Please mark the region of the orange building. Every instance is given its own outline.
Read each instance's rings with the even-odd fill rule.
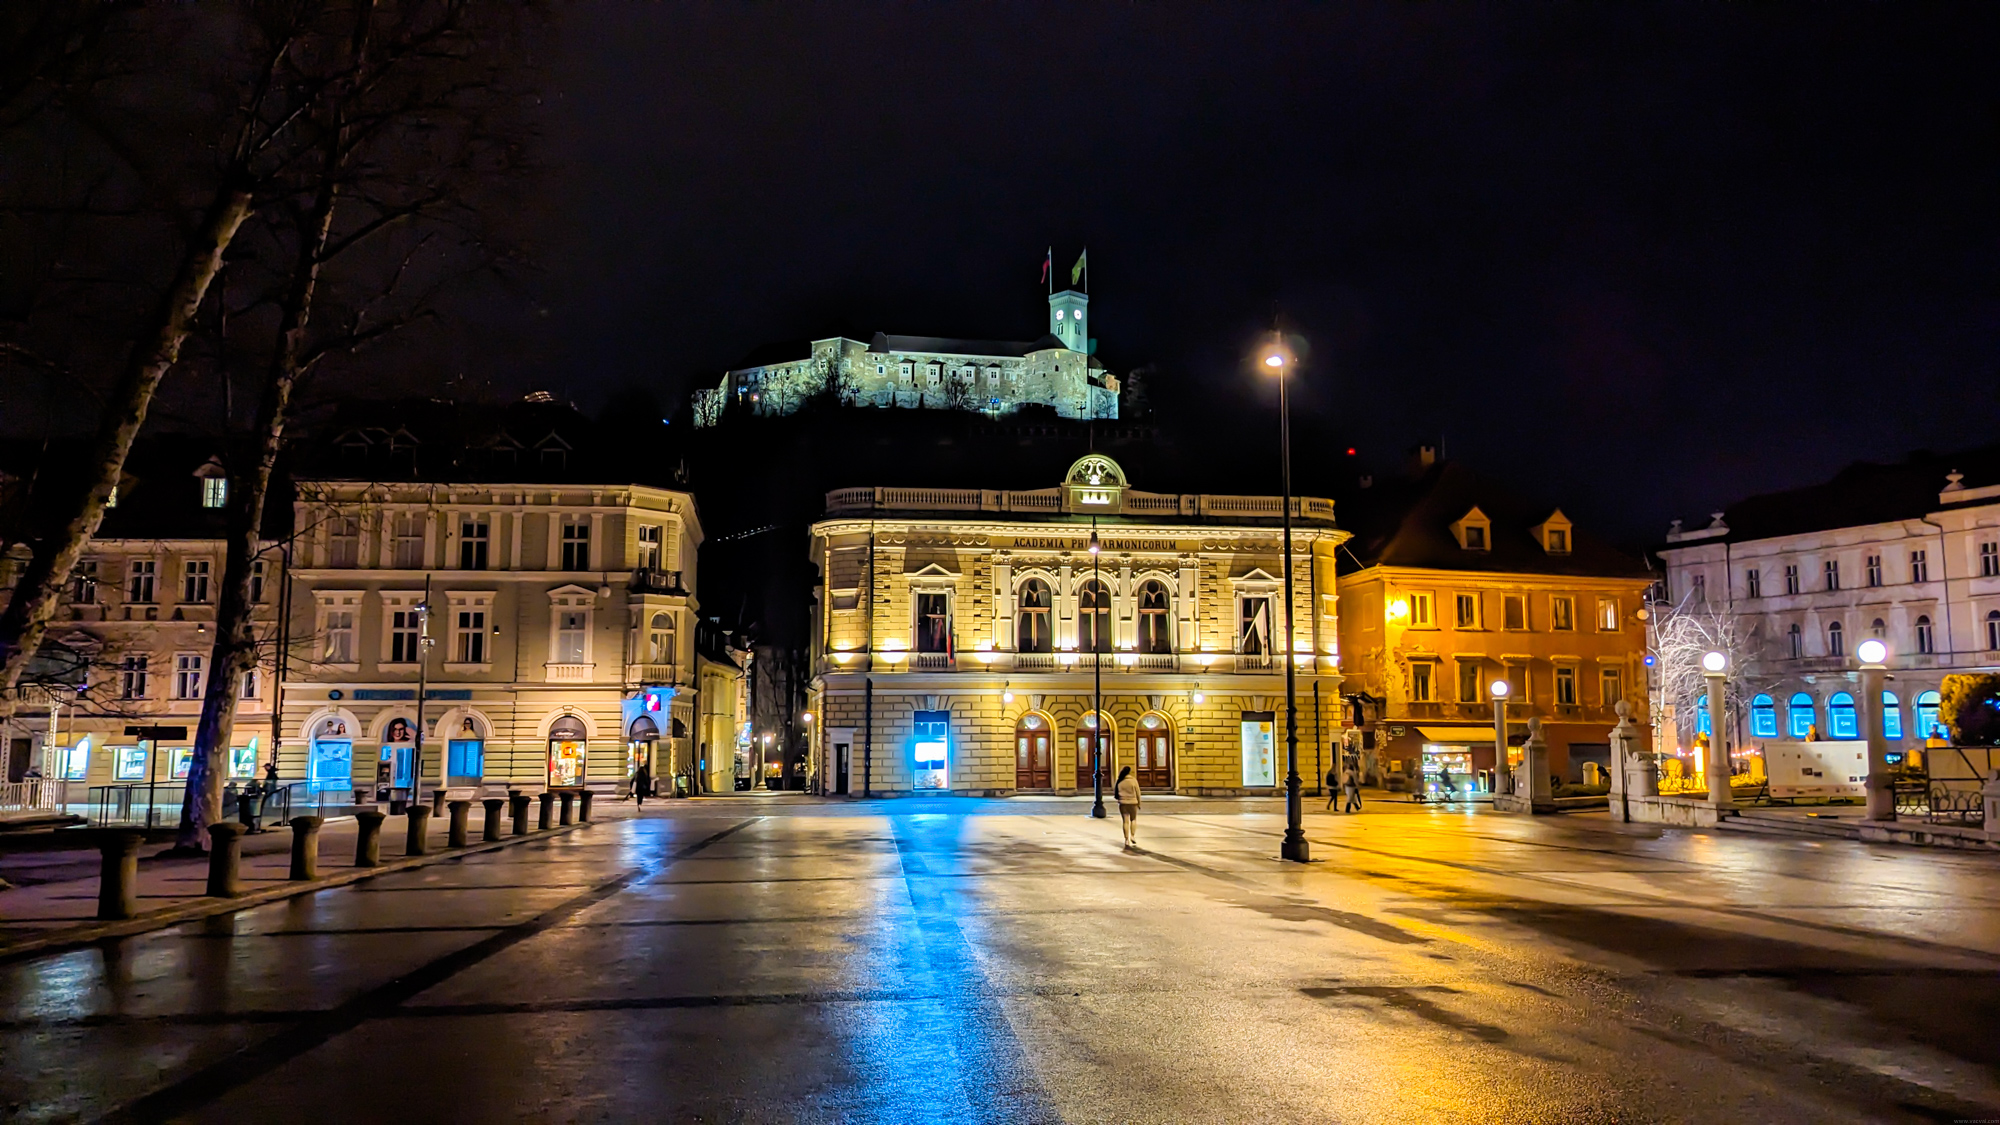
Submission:
[[[1340,661],[1351,717],[1361,729],[1362,768],[1372,781],[1400,791],[1438,791],[1448,778],[1453,789],[1491,791],[1495,765],[1494,682],[1505,681],[1511,757],[1517,762],[1530,718],[1539,718],[1550,749],[1550,772],[1564,782],[1583,781],[1585,762],[1607,765],[1615,702],[1629,701],[1635,722],[1645,726],[1644,592],[1652,579],[1640,560],[1575,527],[1561,510],[1522,502],[1424,449],[1411,476],[1375,484],[1342,506],[1354,566],[1338,578]]]

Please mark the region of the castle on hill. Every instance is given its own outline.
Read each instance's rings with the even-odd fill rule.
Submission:
[[[1119,380],[1092,354],[1095,342],[1088,336],[1087,293],[1068,289],[1049,294],[1049,333],[1028,343],[876,334],[868,342],[841,336],[765,347],[747,357],[744,366],[727,371],[718,386],[692,392],[692,413],[696,427],[716,426],[729,408],[765,417],[789,415],[814,396],[831,394],[843,405],[882,408],[966,410],[1000,416],[1033,404],[1051,407],[1064,419],[1118,419]]]

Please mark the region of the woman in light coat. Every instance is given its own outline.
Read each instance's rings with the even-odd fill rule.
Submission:
[[[1140,788],[1130,765],[1122,768],[1114,788],[1114,793],[1119,809],[1125,844],[1128,850],[1136,850],[1136,823],[1140,802]]]

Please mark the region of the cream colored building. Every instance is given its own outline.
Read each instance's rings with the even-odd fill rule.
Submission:
[[[647,756],[664,789],[675,773],[694,771],[696,696],[694,633],[696,551],[702,535],[692,496],[684,492],[621,484],[439,484],[307,479],[299,484],[291,602],[292,652],[284,699],[281,770],[326,791],[406,788],[419,711],[420,662],[424,662],[423,787],[571,786],[616,787]]]
[[[1282,506],[1277,497],[1157,494],[1134,490],[1111,458],[1093,454],[1076,462],[1057,487],[1026,491],[854,487],[829,493],[825,517],[811,528],[811,552],[820,571],[810,691],[815,731],[813,773],[831,794],[1089,792],[1092,736],[1101,731],[1104,786],[1130,764],[1146,789],[1203,794],[1272,793],[1284,785],[1285,713]],[[1340,714],[1334,550],[1342,540],[1329,499],[1294,499],[1293,658],[1297,675],[1301,775],[1312,784],[1315,744],[1336,744]]]

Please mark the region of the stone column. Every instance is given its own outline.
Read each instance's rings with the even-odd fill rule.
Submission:
[[[1629,719],[1629,704],[1620,699],[1614,708],[1619,717],[1618,722],[1609,735],[1610,751],[1608,786],[1608,806],[1612,819],[1623,822],[1631,820],[1626,800],[1627,772],[1631,754],[1631,744],[1634,734]]]
[[[211,838],[210,862],[206,890],[207,895],[213,897],[234,897],[241,894],[241,836],[248,830],[241,823],[221,821],[209,824],[207,830]]]
[[[464,848],[469,842],[469,813],[471,801],[462,799],[449,802],[448,846],[454,848]]]
[[[560,825],[566,826],[573,823],[575,796],[574,792],[567,790],[560,793],[560,808],[559,821]]]
[[[1542,733],[1542,724],[1540,718],[1530,718],[1528,722],[1529,731],[1524,747],[1522,767],[1525,777],[1519,780],[1516,796],[1526,798],[1534,811],[1553,810],[1553,796],[1548,768],[1549,758],[1547,745]]]
[[[511,791],[508,798],[511,818],[511,833],[517,837],[527,834],[527,821],[530,799],[527,794],[517,791]]]
[[[579,803],[578,816],[580,821],[588,823],[591,819],[591,811],[594,794],[591,790],[585,789],[579,795]]]
[[[380,837],[386,814],[379,809],[365,808],[356,811],[357,830],[356,851],[354,866],[364,868],[380,866]]]
[[[484,813],[482,840],[488,842],[502,840],[503,817],[502,812],[508,802],[502,798],[484,798],[482,802]]]
[[[539,830],[547,830],[553,827],[553,810],[555,797],[553,793],[545,790],[537,796],[539,808],[537,826]]]
[[[432,814],[431,809],[421,803],[412,803],[406,810],[407,827],[406,844],[406,855],[412,856],[428,854],[428,820]]]
[[[1886,668],[1879,664],[1864,664],[1860,670],[1860,687],[1864,697],[1861,712],[1863,727],[1862,733],[1866,741],[1868,770],[1866,789],[1866,815],[1869,820],[1894,821],[1896,817],[1893,784],[1887,761],[1888,746],[1883,728],[1884,708],[1882,697]]]
[[[137,914],[137,880],[136,853],[143,835],[135,830],[114,829],[97,832],[96,839],[101,855],[99,905],[96,917],[101,920],[129,919]]]
[[[1704,672],[1707,687],[1710,740],[1705,768],[1710,802],[1718,809],[1727,809],[1735,807],[1730,781],[1731,767],[1724,695],[1727,689],[1727,672]]]
[[[317,877],[318,841],[322,818],[316,815],[292,816],[290,823],[293,833],[289,879],[296,880],[309,880]]]

